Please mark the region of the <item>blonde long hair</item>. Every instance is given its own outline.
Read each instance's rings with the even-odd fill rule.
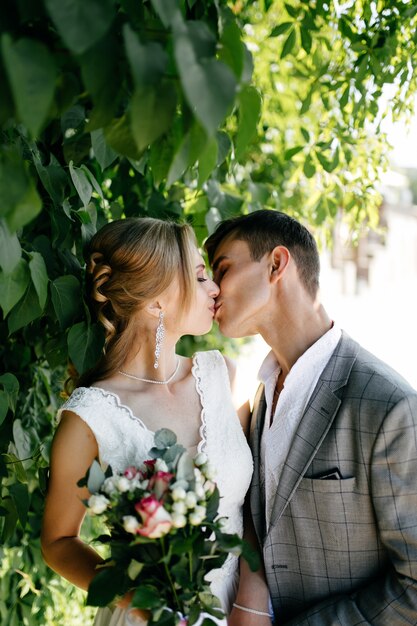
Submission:
[[[108,223],[97,232],[90,241],[87,252],[87,278],[89,297],[98,321],[103,325],[105,332],[105,344],[103,354],[96,366],[81,376],[77,386],[87,386],[97,381],[106,379],[120,368],[137,340],[137,325],[134,321],[134,316],[148,303],[164,292],[177,277],[179,281],[180,312],[186,311],[193,301],[196,287],[193,248],[196,244],[194,232],[188,224],[179,224],[151,218],[127,218]]]

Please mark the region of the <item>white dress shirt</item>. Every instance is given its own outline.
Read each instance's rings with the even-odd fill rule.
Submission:
[[[261,366],[258,377],[265,386],[266,412],[261,441],[260,465],[261,487],[265,496],[266,524],[268,529],[273,505],[283,466],[288,454],[293,438],[319,378],[341,338],[341,329],[335,325],[312,345],[294,364],[288,374],[276,405],[273,420],[271,425],[271,412],[275,387],[281,369],[272,350],[267,356]]]

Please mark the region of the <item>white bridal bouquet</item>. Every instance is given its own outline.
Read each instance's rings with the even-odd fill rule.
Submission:
[[[208,572],[222,566],[229,552],[243,555],[254,570],[258,567],[257,556],[238,536],[222,532],[222,520],[218,516],[219,493],[205,455],[200,453],[193,459],[177,441],[175,434],[166,428],[155,433],[154,446],[149,453],[150,458],[139,467],[129,467],[121,474],[113,474],[110,467],[104,474],[96,460],[83,480],[79,481],[79,486],[87,486],[92,496],[85,502],[90,514],[104,518],[110,534],[97,537],[98,541],[109,544],[110,556],[100,568],[88,590],[87,604],[105,607],[117,597],[133,590],[132,606],[149,612],[148,626],[163,626],[192,625],[202,621],[202,626],[211,626],[217,623],[213,618],[222,619],[224,615],[218,600],[211,592],[205,577]]]

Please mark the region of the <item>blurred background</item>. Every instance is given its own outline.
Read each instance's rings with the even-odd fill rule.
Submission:
[[[390,167],[383,175],[379,190],[384,200],[379,210],[381,227],[378,231],[366,230],[356,242],[352,241],[348,228],[337,221],[331,239],[331,246],[324,244],[321,255],[321,299],[330,316],[347,332],[367,349],[389,364],[406,378],[417,389],[417,154],[417,115],[408,122],[393,122],[387,118],[382,124],[392,146],[389,156]],[[251,340],[240,349],[239,366],[239,393],[243,396],[249,390],[252,398],[256,390],[258,369],[269,348],[260,337]]]

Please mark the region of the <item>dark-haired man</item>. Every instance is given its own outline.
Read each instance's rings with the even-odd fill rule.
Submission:
[[[262,384],[255,403],[250,437],[255,466],[250,498],[253,522],[263,555],[266,579],[277,625],[330,626],[364,625],[393,626],[417,624],[417,393],[395,371],[362,348],[331,321],[319,300],[319,256],[313,237],[298,221],[280,212],[264,210],[223,222],[205,244],[220,292],[216,305],[216,318],[221,331],[230,338],[261,334],[272,349],[259,371]],[[267,588],[259,574],[252,575],[242,562],[240,587],[229,623],[233,626],[270,626]]]

